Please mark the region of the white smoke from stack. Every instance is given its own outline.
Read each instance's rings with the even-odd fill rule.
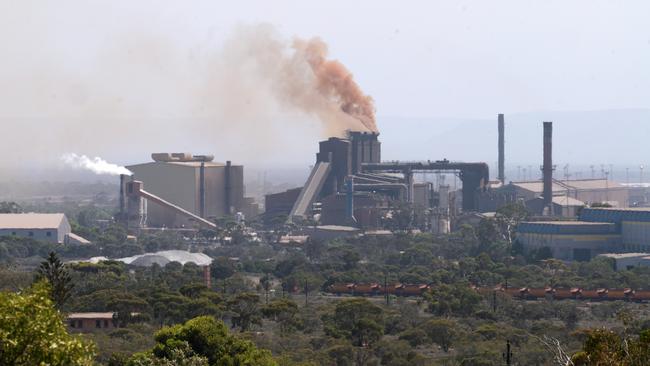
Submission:
[[[128,175],[134,174],[126,168],[109,162],[99,157],[91,158],[85,155],[78,155],[74,153],[66,153],[61,156],[61,161],[68,166],[77,169],[82,169],[87,170],[99,175],[119,175],[123,174]]]

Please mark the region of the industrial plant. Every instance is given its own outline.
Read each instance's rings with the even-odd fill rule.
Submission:
[[[375,232],[382,229],[396,229],[387,224],[402,214],[406,219],[401,229],[424,231],[438,235],[448,233],[466,224],[477,225],[480,220],[492,218],[502,207],[514,204],[523,206],[531,215],[528,221],[518,224],[516,240],[527,252],[547,248],[555,258],[566,260],[588,260],[598,255],[631,251],[650,251],[645,243],[650,242],[650,230],[644,230],[650,210],[637,207],[631,210],[631,188],[606,178],[563,180],[554,177],[553,152],[553,122],[543,122],[541,180],[507,181],[505,174],[506,130],[505,116],[497,115],[498,149],[497,178],[491,181],[488,164],[484,162],[465,162],[426,158],[418,161],[382,161],[381,144],[378,131],[347,131],[344,137],[331,137],[318,143],[314,164],[304,185],[281,192],[266,194],[262,212],[254,199],[245,195],[244,167],[230,162],[219,163],[210,155],[193,155],[189,153],[155,153],[151,155],[152,161],[126,167],[133,175],[120,175],[119,218],[131,231],[165,229],[195,230],[217,228],[217,219],[230,218],[242,224],[248,219],[259,218],[266,223],[279,217],[295,226],[291,233],[277,240],[282,243],[303,242],[310,237],[325,239]],[[443,179],[452,174],[463,184],[455,191]],[[426,175],[438,177],[435,185]]]

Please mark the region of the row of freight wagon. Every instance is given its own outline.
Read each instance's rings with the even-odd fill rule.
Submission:
[[[485,295],[500,293],[506,294],[516,298],[527,300],[550,299],[558,300],[569,299],[591,301],[613,301],[618,300],[627,301],[646,302],[650,301],[650,290],[636,290],[628,288],[618,289],[608,289],[556,288],[550,287],[538,288],[497,286],[493,288],[472,286],[475,291]],[[430,290],[435,290],[430,284],[390,284],[384,285],[376,283],[361,284],[347,283],[337,283],[329,286],[327,292],[338,295],[369,296],[382,296],[387,294],[398,296],[420,296]]]

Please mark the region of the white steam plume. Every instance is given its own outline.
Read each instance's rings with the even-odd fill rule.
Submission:
[[[111,163],[110,163],[99,157],[91,158],[85,155],[78,155],[74,153],[66,153],[61,156],[61,160],[67,165],[74,168],[89,170],[96,174],[117,175],[123,174],[132,175],[133,173],[124,167]]]

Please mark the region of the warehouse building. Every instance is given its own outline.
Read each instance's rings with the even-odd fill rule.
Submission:
[[[89,244],[89,241],[71,232],[71,227],[66,217],[63,213],[20,213],[18,214],[0,214],[0,236],[9,236],[27,238],[55,243],[78,244]]]
[[[589,208],[582,210],[580,217],[581,221],[594,222],[607,222],[616,224],[617,231],[621,233],[622,238],[623,251],[650,252],[650,208],[628,208],[624,209],[610,208]]]
[[[564,221],[524,222],[520,223],[517,229],[517,239],[524,247],[525,251],[548,246],[554,257],[563,260],[588,260],[598,255],[608,253],[643,252],[650,252],[650,208],[583,208],[580,214],[580,221]]]
[[[551,184],[552,196],[553,216],[574,217],[580,207],[590,205],[594,203],[607,203],[613,207],[624,208],[630,206],[630,188],[617,182],[605,179],[557,180],[553,179]],[[490,189],[480,194],[478,198],[479,211],[484,212],[492,212],[505,205],[515,202],[523,202],[530,211],[539,213],[544,205],[542,201],[543,191],[543,181],[526,181],[514,182],[501,186],[492,185]]]
[[[523,245],[526,252],[545,247],[549,248],[554,258],[570,261],[574,260],[587,261],[597,255],[615,251],[621,246],[621,235],[617,232],[615,223],[605,223],[574,221],[545,221],[543,222],[524,222],[519,224],[517,234],[517,240]]]

